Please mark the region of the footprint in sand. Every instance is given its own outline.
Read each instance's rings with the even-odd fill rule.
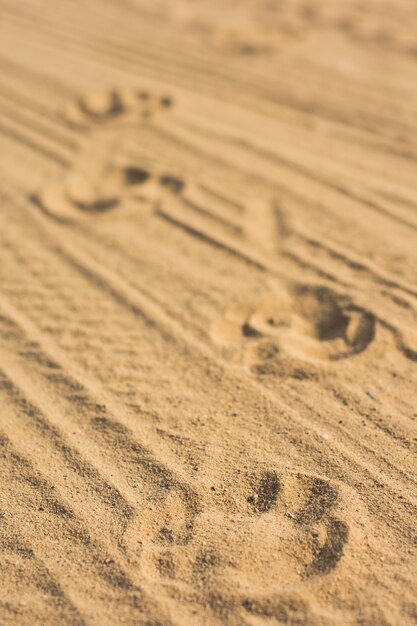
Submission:
[[[242,623],[250,615],[271,618],[280,616],[291,592],[291,585],[295,588],[304,582],[320,578],[332,572],[342,560],[350,537],[350,529],[345,521],[345,500],[339,487],[325,479],[299,473],[278,473],[273,469],[243,478],[236,476],[236,484],[226,486],[213,494],[210,502],[195,514],[186,540],[175,540],[178,532],[169,528],[147,523],[146,528],[154,528],[154,539],[149,542],[153,549],[143,556],[142,566],[162,578],[166,589],[171,590],[173,597],[186,599],[190,593],[203,605],[209,607],[226,623]],[[172,517],[171,524],[178,524],[179,504],[172,502],[172,511],[178,513]],[[295,603],[294,611],[308,611],[304,603]],[[355,541],[359,535],[355,527],[353,534]],[[355,526],[355,515],[351,522]]]
[[[327,360],[334,361],[350,357],[365,350],[375,336],[375,319],[371,314],[353,305],[347,297],[339,296],[328,288],[320,285],[294,284],[286,287],[275,285],[272,290],[242,306],[229,309],[222,318],[214,322],[211,329],[211,335],[214,342],[226,349],[234,360],[241,361],[250,366],[256,374],[272,374],[282,372],[285,359],[308,361]]]
[[[47,186],[40,192],[31,196],[31,200],[48,215],[59,221],[68,222],[79,221],[93,215],[102,214],[121,207],[131,200],[141,201],[141,205],[150,203],[154,205],[167,194],[177,195],[181,193],[185,185],[184,181],[179,177],[165,173],[156,173],[135,165],[129,164],[124,166],[116,166],[108,165],[101,171],[90,173],[75,170],[69,172],[66,176]]]
[[[244,507],[235,501],[232,511],[230,502],[223,503],[230,511],[228,515],[231,526],[220,516],[207,513],[207,523],[214,533],[213,549],[218,541],[218,548],[224,543],[225,550],[216,550],[228,556],[225,566],[235,568],[239,571],[239,587],[247,593],[259,584],[259,579],[263,578],[260,589],[272,591],[277,583],[295,582],[316,576],[327,574],[335,568],[342,557],[344,547],[348,539],[348,525],[338,517],[337,509],[341,502],[341,495],[338,488],[326,480],[302,474],[290,474],[283,477],[272,469],[248,478],[239,485],[237,492],[245,501]],[[203,525],[196,520],[194,534],[196,538]],[[242,553],[243,543],[246,549]]]
[[[77,155],[71,168],[57,179],[48,184],[39,192],[31,195],[31,200],[53,218],[63,221],[72,221],[81,219],[89,214],[104,213],[121,205],[123,201],[135,195],[141,186],[147,200],[151,200],[159,197],[163,189],[170,188],[175,194],[183,186],[183,182],[168,174],[153,175],[145,169],[134,164],[116,165],[125,141],[133,129],[140,128],[141,123],[155,115],[172,108],[174,102],[170,96],[157,95],[144,90],[122,89],[114,89],[83,95],[71,103],[64,113],[65,120],[76,128],[92,131],[91,136]]]
[[[149,119],[158,114],[171,109],[174,103],[172,98],[167,95],[157,95],[145,90],[123,89],[112,89],[95,92],[87,93],[78,97],[75,101],[71,103],[63,114],[64,119],[73,127],[86,130],[126,122],[135,123]]]

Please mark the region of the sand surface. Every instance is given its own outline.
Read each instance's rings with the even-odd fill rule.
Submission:
[[[135,0],[0,0],[0,625],[193,626],[407,626],[417,623],[416,557],[417,219],[417,6],[414,0],[319,1]]]

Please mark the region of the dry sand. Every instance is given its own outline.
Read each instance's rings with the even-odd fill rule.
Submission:
[[[416,527],[417,243],[417,8],[414,0],[343,1],[95,0],[0,0],[0,625],[272,626],[278,624],[317,626],[405,626],[417,623],[415,536]]]

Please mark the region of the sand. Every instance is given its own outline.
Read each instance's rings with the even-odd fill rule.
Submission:
[[[407,626],[417,623],[416,557],[417,213],[417,9],[414,1],[336,1],[102,0],[0,0],[0,625],[225,626]]]

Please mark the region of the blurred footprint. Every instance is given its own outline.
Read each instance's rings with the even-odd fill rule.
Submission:
[[[78,221],[88,216],[103,214],[115,209],[121,208],[126,200],[135,199],[148,203],[155,204],[167,194],[180,194],[186,183],[180,178],[168,173],[156,173],[139,166],[128,164],[123,166],[107,166],[101,170],[90,173],[74,170],[69,172],[66,176],[55,181],[48,185],[41,191],[31,196],[31,200],[49,216],[59,221],[68,222]]]
[[[284,357],[300,360],[327,360],[334,361],[350,357],[363,351],[373,340],[375,333],[375,319],[371,314],[353,305],[348,298],[341,297],[328,288],[320,285],[295,284],[285,287],[279,284],[271,291],[243,306],[229,308],[221,319],[214,322],[211,329],[211,335],[214,342],[223,347],[231,349],[243,349],[244,360],[259,374],[273,373],[275,366],[279,371],[279,361]]]
[[[71,125],[80,129],[92,129],[102,126],[113,125],[122,122],[136,123],[150,118],[154,115],[173,108],[173,100],[170,96],[154,94],[145,90],[123,89],[109,89],[101,91],[92,92],[81,95],[67,107],[63,115],[65,120]]]

